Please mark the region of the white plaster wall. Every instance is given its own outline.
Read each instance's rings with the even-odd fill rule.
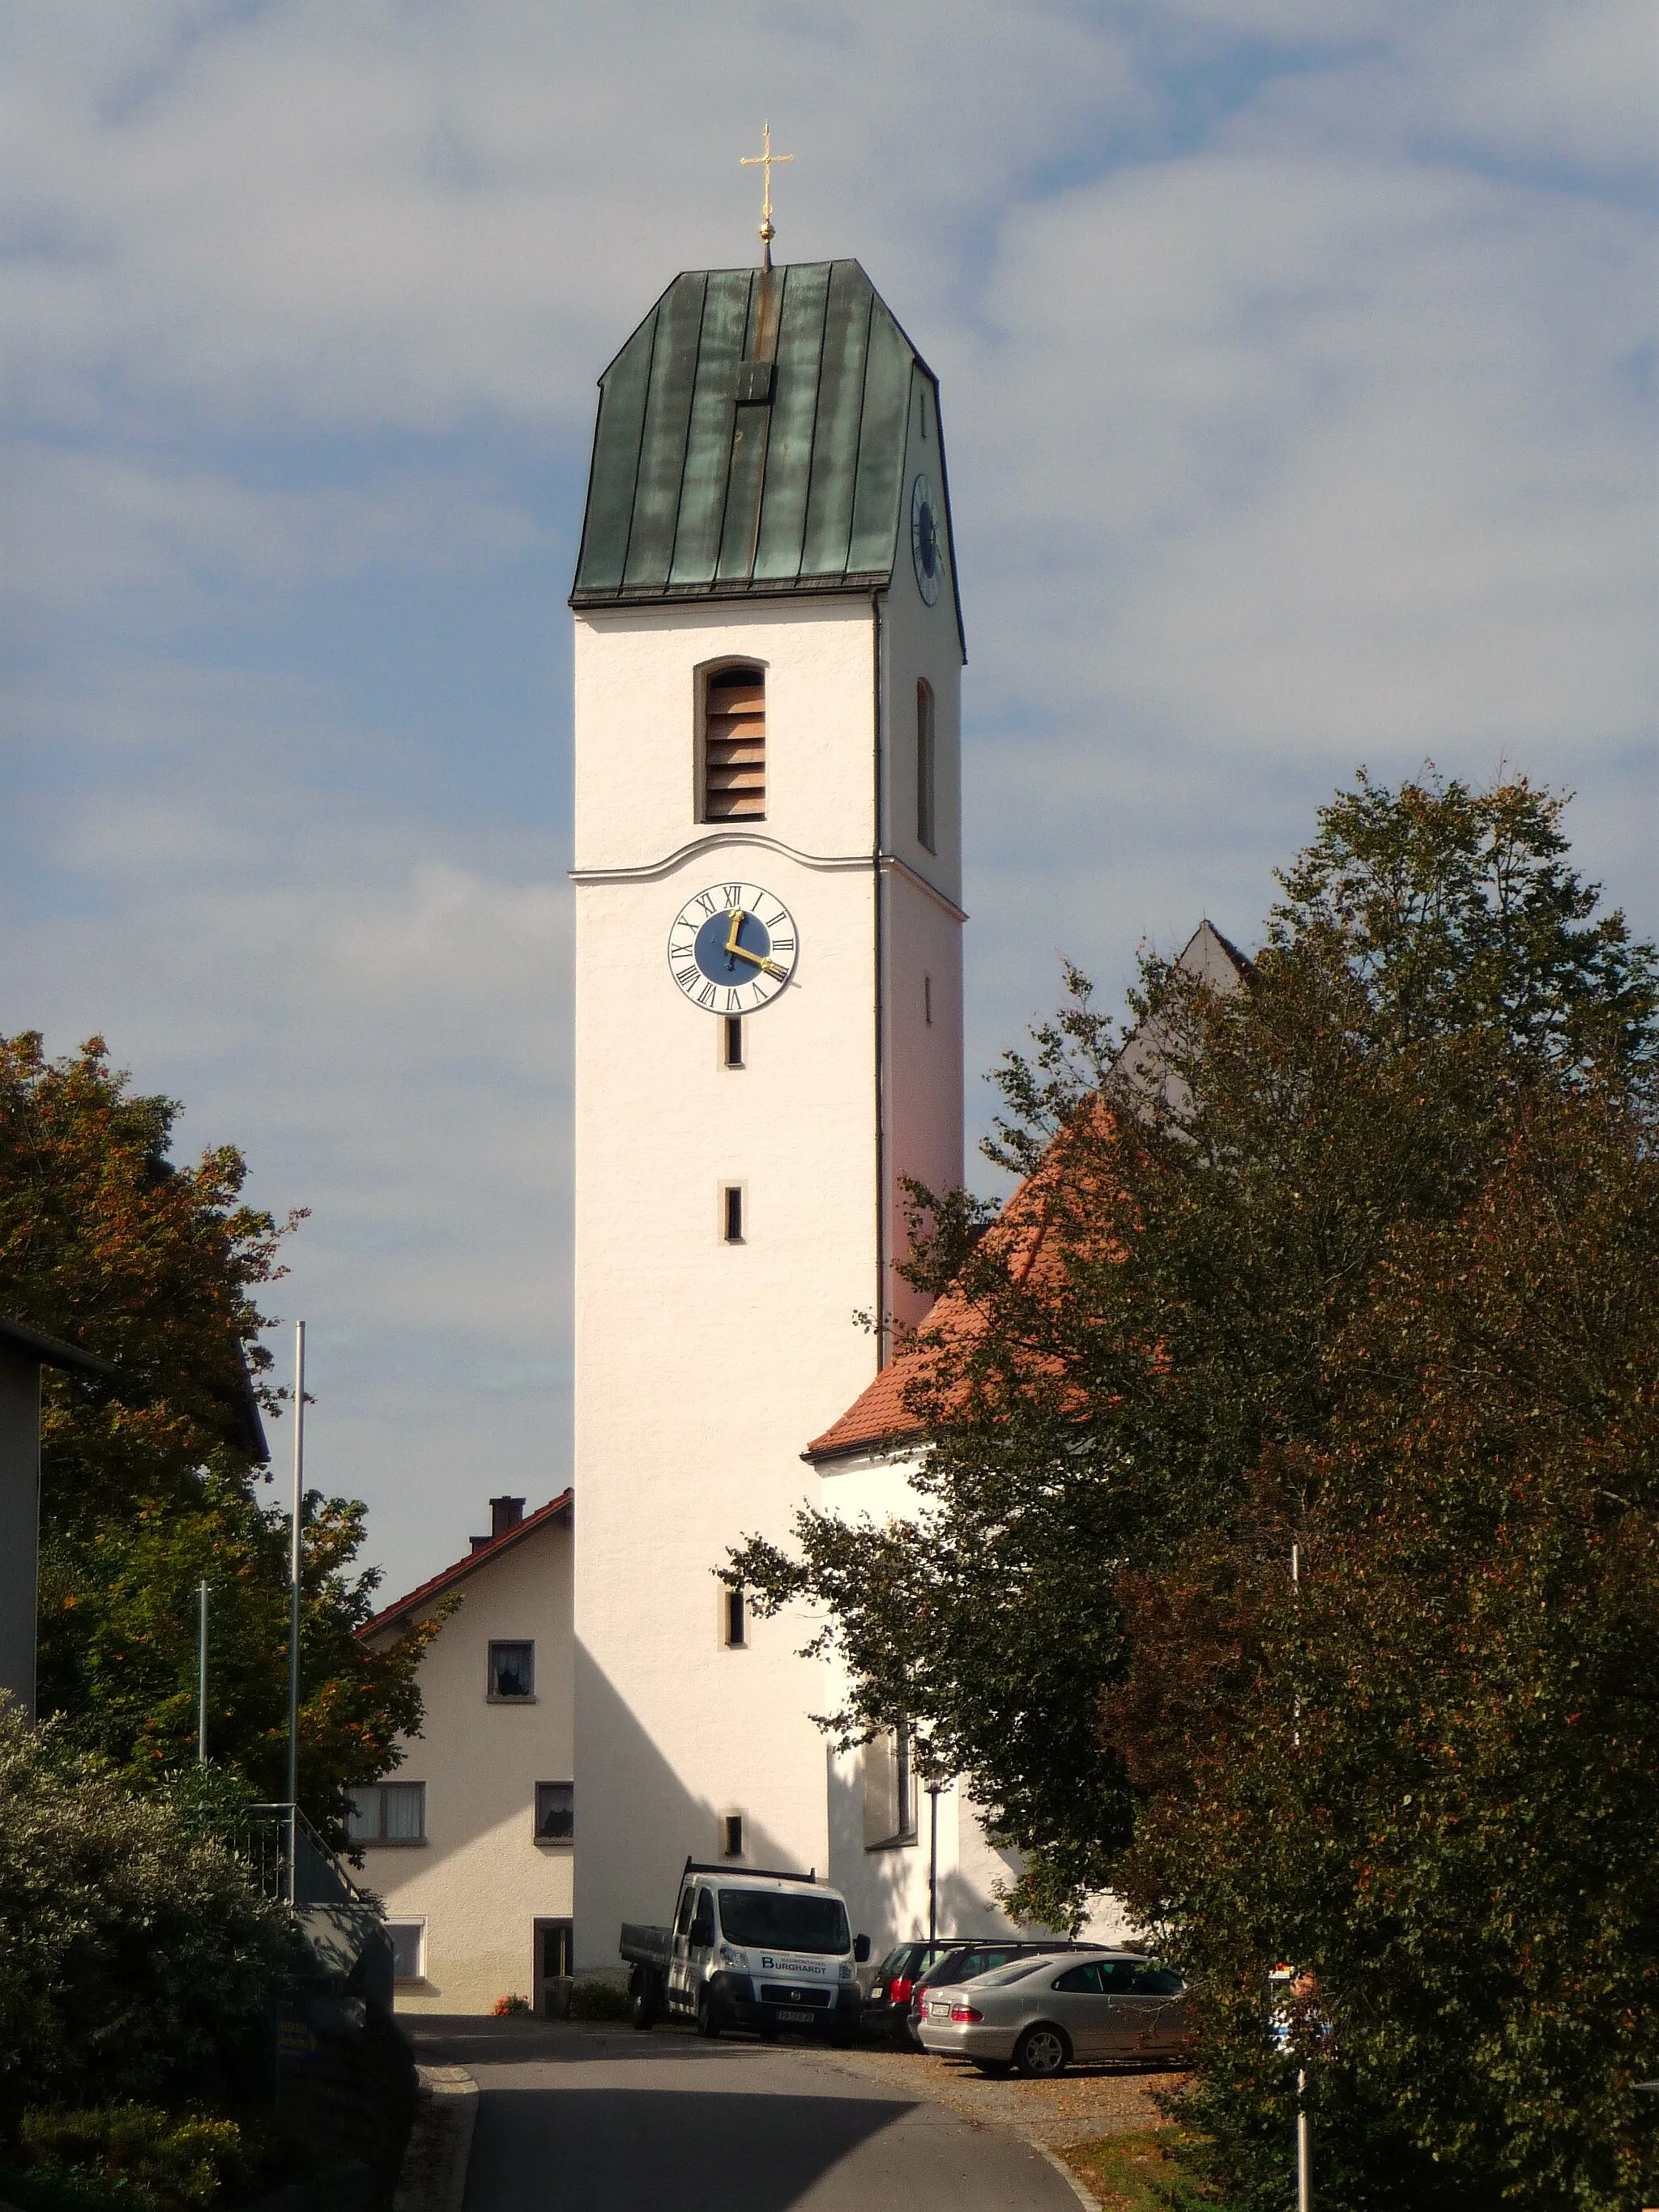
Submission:
[[[575,1204],[576,1767],[580,1818],[574,1934],[578,1971],[614,1970],[619,1922],[664,1916],[684,1857],[713,1856],[721,1813],[746,1814],[751,1863],[824,1868],[832,1809],[817,1710],[822,1669],[795,1655],[811,1625],[789,1617],[753,1626],[749,1650],[722,1649],[714,1568],[745,1534],[787,1537],[793,1510],[817,1496],[801,1446],[844,1411],[875,1373],[878,1343],[852,1317],[894,1299],[878,1261],[900,1241],[902,1172],[943,1184],[959,1179],[962,1153],[958,655],[948,582],[938,609],[924,607],[911,574],[906,547],[891,603],[847,598],[595,612],[576,620]],[[735,1073],[720,1066],[720,1025],[674,988],[664,950],[672,915],[697,889],[738,876],[771,889],[794,913],[801,949],[791,988],[745,1024],[748,1066]],[[736,655],[760,661],[767,675],[768,814],[753,828],[697,823],[694,816],[696,671]],[[940,852],[925,854],[915,839],[915,692],[921,674],[934,687]],[[746,1186],[748,1235],[739,1248],[720,1242],[718,1193],[726,1179]],[[891,776],[909,778],[902,823],[891,788],[878,789],[878,668]],[[890,866],[878,877],[878,795],[883,836],[938,896]],[[925,973],[934,976],[935,1024],[913,1008]],[[878,1101],[878,942],[884,1023]]]
[[[822,1740],[809,1719],[819,1670],[793,1656],[801,1623],[757,1623],[748,1650],[722,1648],[714,1569],[747,1532],[786,1536],[793,1510],[817,1491],[799,1453],[875,1372],[875,1344],[852,1320],[876,1299],[873,830],[874,629],[869,603],[661,611],[577,623],[578,866],[642,869],[619,880],[578,881],[576,930],[575,1477],[577,1493],[577,1780],[584,1810],[577,1875],[577,1968],[614,1968],[619,1922],[665,1915],[684,1856],[712,1857],[722,1812],[745,1813],[751,1863],[823,1869],[828,1850]],[[772,889],[794,913],[801,946],[792,988],[745,1024],[747,1066],[734,1073],[720,1065],[720,1025],[674,988],[665,953],[672,916],[702,886],[738,875]],[[751,654],[767,665],[769,817],[756,831],[699,827],[692,818],[694,670],[724,653]],[[748,1235],[740,1247],[721,1243],[719,1190],[728,1178],[746,1186]]]
[[[831,1814],[831,1880],[846,1893],[856,1926],[871,1935],[873,1957],[908,1936],[925,1937],[928,1929],[929,1808],[926,1793],[919,1796],[917,1841],[910,1846],[866,1848],[863,1833],[861,1753],[829,1753]],[[1008,1917],[997,1898],[1023,1872],[1023,1856],[991,1841],[979,1808],[965,1790],[954,1784],[939,1793],[936,1929],[941,1936],[1043,1931]],[[909,1482],[916,1461],[902,1452],[854,1456],[826,1464],[820,1475],[823,1509],[850,1522],[866,1517],[878,1523],[914,1518],[921,1502]],[[1103,1893],[1093,1899],[1082,1933],[1096,1941],[1115,1942],[1133,1932],[1117,1898]],[[838,1659],[826,1661],[821,1711],[835,1711],[845,1703],[846,1674]]]
[[[483,2013],[503,1994],[533,1994],[533,1921],[572,1916],[573,1846],[534,1839],[535,1783],[573,1778],[572,1532],[556,1523],[538,1529],[461,1583],[461,1603],[423,1656],[419,1676],[425,1723],[393,1778],[426,1782],[427,1840],[422,1845],[366,1845],[363,1881],[384,1898],[390,1917],[426,1921],[424,1981],[398,1985],[397,2008],[410,2012]],[[524,1705],[486,1702],[489,1643],[526,1638],[536,1643],[536,1700]],[[580,1834],[583,1808],[578,1795],[574,1817]]]
[[[886,871],[884,881],[884,1088],[889,1139],[886,1249],[895,1261],[907,1253],[905,1176],[939,1190],[962,1182],[963,1137],[960,714],[962,656],[947,540],[938,599],[929,608],[917,586],[909,547],[910,488],[918,472],[927,474],[937,502],[945,497],[935,392],[919,368],[913,374],[899,557],[892,589],[882,601],[884,747],[881,843],[902,865]],[[916,722],[918,680],[926,680],[934,695],[935,848],[931,854],[918,838]],[[888,1302],[902,1328],[916,1326],[927,1304],[894,1273]]]

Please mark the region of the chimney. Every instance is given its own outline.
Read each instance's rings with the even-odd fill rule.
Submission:
[[[523,1520],[525,1498],[504,1496],[490,1498],[489,1503],[491,1516],[490,1540],[494,1540],[507,1533]]]

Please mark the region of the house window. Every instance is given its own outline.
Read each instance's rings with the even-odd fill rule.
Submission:
[[[763,818],[766,811],[766,722],[764,673],[759,667],[747,665],[712,670],[705,676],[700,771],[699,818],[705,821]]]
[[[529,1641],[491,1642],[489,1647],[488,1698],[490,1702],[529,1702],[534,1698],[534,1644]]]
[[[728,1069],[742,1069],[744,1066],[743,1020],[740,1016],[728,1016],[724,1018],[722,1025],[722,1065]]]
[[[722,1238],[727,1243],[742,1243],[744,1240],[744,1194],[742,1185],[731,1184],[722,1187]]]
[[[574,1784],[568,1781],[538,1782],[536,1785],[536,1835],[538,1841],[567,1841],[574,1835]]]
[[[734,1649],[744,1648],[747,1642],[746,1599],[744,1589],[726,1588],[721,1591],[721,1612],[722,1641],[726,1647]]]
[[[422,1920],[390,1919],[386,1923],[392,1949],[394,1979],[398,1982],[417,1981],[424,1978],[424,1943],[425,1924]]]
[[[418,1844],[425,1842],[425,1783],[402,1781],[360,1786],[351,1790],[348,1808],[348,1834],[352,1844]]]
[[[921,845],[930,853],[936,852],[936,789],[934,699],[931,686],[924,680],[918,682],[916,694],[916,748],[917,836]]]
[[[745,1851],[744,1817],[741,1813],[729,1812],[720,1816],[720,1856],[732,1860],[742,1859]]]

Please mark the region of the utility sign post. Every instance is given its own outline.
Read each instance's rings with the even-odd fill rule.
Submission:
[[[305,1395],[305,1322],[295,1322],[293,1476],[290,1525],[290,1616],[289,1669],[287,1793],[289,1826],[288,1863],[289,1902],[293,1903],[297,1838],[298,1727],[300,1694],[303,1491],[303,1435]]]

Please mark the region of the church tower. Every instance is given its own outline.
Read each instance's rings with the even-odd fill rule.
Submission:
[[[681,274],[604,373],[573,607],[575,627],[575,1966],[614,1967],[619,1922],[661,1917],[684,1857],[826,1871],[830,1850],[823,1669],[794,1656],[803,1623],[749,1620],[713,1577],[729,1546],[751,1532],[781,1538],[819,1483],[801,1452],[871,1382],[915,1303],[892,1269],[904,1246],[903,1176],[947,1187],[963,1173],[959,688],[963,641],[936,380],[855,261]]]

